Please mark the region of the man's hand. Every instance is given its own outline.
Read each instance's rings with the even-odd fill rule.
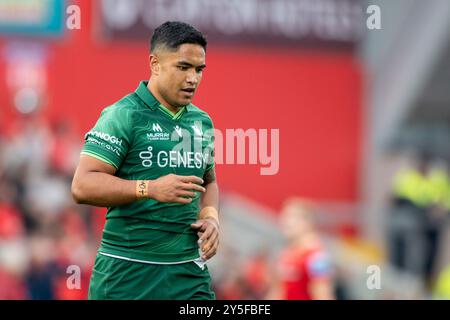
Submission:
[[[216,219],[210,217],[206,217],[208,218],[198,220],[194,223],[190,225],[193,229],[198,231],[199,240],[198,242],[201,249],[202,253],[201,257],[206,260],[210,259],[216,254],[219,243],[219,225]]]
[[[203,179],[196,176],[183,176],[172,174],[163,176],[155,180],[149,181],[148,192],[149,198],[162,202],[172,202],[184,204],[190,203],[195,196],[195,191],[201,192],[205,192],[205,188],[200,185],[203,184]]]

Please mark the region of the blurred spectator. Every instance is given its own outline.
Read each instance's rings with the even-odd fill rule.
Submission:
[[[218,300],[231,300],[246,299],[248,290],[242,277],[241,259],[239,257],[236,251],[225,243],[221,244],[221,254],[214,258],[216,263],[221,266],[216,270],[215,275],[212,279],[212,286]]]
[[[5,147],[4,162],[7,169],[7,174],[12,177],[21,175],[20,171],[28,177],[31,178],[39,176],[47,170],[48,166],[48,159],[50,152],[50,148],[52,144],[52,138],[51,133],[46,123],[37,112],[32,114],[24,115],[21,120],[17,122],[9,134]]]
[[[26,281],[29,299],[46,300],[54,299],[54,283],[57,272],[57,267],[54,261],[55,257],[55,248],[56,242],[52,238],[45,235],[38,234],[31,236],[30,243],[31,259],[28,274],[27,272]]]
[[[79,151],[81,148],[81,141],[73,132],[71,124],[65,120],[58,120],[53,127],[53,133],[54,137],[52,147],[50,151],[50,160],[51,168],[71,182],[73,175],[73,170],[76,166],[79,158]]]
[[[12,188],[8,188],[7,184],[5,180],[0,180],[0,239],[5,240],[16,238],[22,236],[25,232],[22,217],[20,213],[11,201],[14,197],[13,196]]]
[[[231,271],[226,278],[222,279],[223,282],[218,286],[213,286],[216,291],[216,298],[219,300],[244,300],[249,299],[250,295],[246,284],[242,276],[238,270]]]
[[[12,189],[8,188],[5,179],[0,179],[0,299],[26,299],[25,285],[22,278],[25,271],[25,266],[27,262],[27,254],[23,239],[25,232],[23,221],[19,211],[14,206],[10,200],[12,197]],[[1,178],[1,168],[0,170],[0,176]]]
[[[388,228],[389,250],[389,260],[397,269],[421,276],[426,283],[431,284],[440,242],[441,232],[444,225],[446,214],[449,209],[448,199],[450,195],[450,180],[447,173],[444,169],[432,164],[429,155],[422,154],[418,161],[416,167],[403,167],[395,174],[393,182],[393,195],[391,211],[391,217]]]
[[[250,297],[248,298],[255,300],[259,300],[264,299],[267,295],[270,288],[271,282],[271,274],[272,270],[270,268],[268,260],[269,260],[269,254],[267,250],[264,249],[259,252],[253,257],[246,261],[243,268],[243,273]]]
[[[37,112],[23,117],[21,122],[15,123],[6,137],[0,137],[0,299],[86,299],[90,274],[98,243],[98,238],[104,222],[104,210],[97,214],[93,214],[90,208],[74,205],[70,195],[70,182],[80,150],[79,146],[74,140],[69,126],[65,123],[57,123],[52,131],[46,122],[42,121]],[[81,288],[72,288],[67,285],[68,274],[66,269],[71,265],[79,266],[81,273]]]
[[[277,264],[277,281],[268,296],[269,299],[308,300],[331,299],[335,299],[333,279],[330,260],[322,244],[319,233],[315,225],[313,206],[310,202],[301,199],[295,198],[287,201],[282,209],[281,216],[281,224],[282,230],[287,239],[287,245],[281,255]]]
[[[264,299],[270,286],[271,278],[273,278],[273,272],[270,268],[268,250],[266,249],[258,250],[255,255],[241,256],[231,247],[223,243],[221,249],[220,254],[213,259],[220,259],[214,261],[218,267],[214,268],[213,289],[215,290],[217,299],[222,300],[257,300]]]
[[[21,277],[16,274],[9,272],[5,270],[0,266],[0,300],[22,300],[26,298],[25,286]]]
[[[438,277],[433,292],[433,298],[436,299],[450,300],[450,265],[447,265],[441,272]]]

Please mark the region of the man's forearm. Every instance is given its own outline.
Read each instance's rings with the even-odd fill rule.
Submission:
[[[200,205],[201,203],[201,209],[198,216],[199,219],[205,219],[210,217],[215,219],[219,224],[218,210],[219,212],[219,189],[217,184],[215,181],[205,185],[206,192],[202,195]]]
[[[125,180],[109,174],[100,172],[91,172],[87,173],[84,173],[82,179],[75,175],[75,176],[72,186],[72,193],[75,200],[79,203],[103,207],[117,206],[131,203],[137,200],[136,184],[136,180]]]

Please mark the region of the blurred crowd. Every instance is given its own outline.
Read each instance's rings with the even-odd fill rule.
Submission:
[[[72,176],[78,159],[81,142],[74,134],[68,122],[45,123],[36,113],[24,116],[0,136],[0,299],[81,299],[86,298],[90,274],[104,221],[104,210],[75,205],[71,198],[70,187]],[[71,290],[66,281],[71,274],[70,265],[75,265],[81,271],[79,288]]]

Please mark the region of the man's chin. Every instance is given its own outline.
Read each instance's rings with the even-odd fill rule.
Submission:
[[[183,100],[179,101],[179,106],[182,107],[189,105],[191,103],[192,99],[181,99]]]

